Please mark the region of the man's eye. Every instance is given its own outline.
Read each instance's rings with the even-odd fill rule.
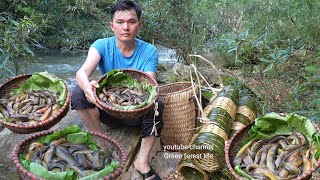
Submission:
[[[116,22],[119,24],[120,24],[124,23],[121,21]]]

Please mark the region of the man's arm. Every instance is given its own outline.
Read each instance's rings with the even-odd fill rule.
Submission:
[[[92,86],[98,87],[99,86],[97,82],[98,81],[89,81],[89,78],[95,70],[100,61],[101,57],[99,53],[94,47],[90,47],[86,60],[79,70],[76,73],[76,79],[77,83],[79,86],[84,92],[86,96],[89,101],[95,103],[95,100],[93,95]]]
[[[154,72],[145,72],[152,77],[156,80],[156,73]]]

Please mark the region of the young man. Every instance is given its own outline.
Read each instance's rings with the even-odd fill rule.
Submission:
[[[76,80],[78,85],[73,90],[71,98],[72,109],[76,109],[78,114],[90,130],[104,133],[100,125],[100,121],[104,123],[113,123],[123,125],[134,126],[141,125],[142,137],[140,149],[134,162],[134,167],[140,172],[144,179],[160,179],[157,173],[153,171],[148,162],[149,156],[156,139],[156,134],[151,128],[156,125],[157,133],[159,137],[162,127],[162,121],[163,103],[158,101],[159,106],[158,108],[159,114],[156,118],[155,124],[153,120],[154,114],[153,110],[143,117],[139,119],[122,120],[111,116],[101,109],[94,98],[92,89],[99,87],[97,81],[90,81],[89,78],[98,65],[101,75],[106,73],[112,69],[117,69],[130,68],[140,70],[145,72],[156,79],[156,75],[158,60],[158,53],[156,47],[150,44],[136,38],[141,26],[140,16],[142,11],[138,5],[130,0],[120,1],[113,5],[111,9],[111,21],[109,25],[115,36],[96,40],[92,45],[89,50],[86,60],[76,74]]]

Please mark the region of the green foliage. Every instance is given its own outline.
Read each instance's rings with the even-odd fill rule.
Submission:
[[[272,72],[270,71],[274,71],[276,73],[273,75],[278,75],[277,68],[278,65],[282,63],[286,60],[287,60],[289,55],[291,51],[290,48],[288,48],[284,50],[274,50],[273,53],[269,54],[267,54],[265,58],[263,57],[258,60],[267,65],[267,66],[263,71],[263,75],[267,75],[265,74]]]
[[[235,33],[234,33],[223,35],[218,39],[217,40],[216,45],[221,52],[222,50],[222,54],[225,54],[225,58],[229,58],[234,59],[229,66],[233,66],[242,67],[249,64],[255,64],[258,60],[257,55],[259,51],[259,46],[262,36],[257,39],[253,39],[249,37],[249,32],[247,31],[243,31],[245,32],[239,34]]]
[[[0,65],[0,78],[14,76],[21,73],[21,67],[31,61],[34,54],[32,50],[31,51],[31,46],[36,47],[42,47],[37,40],[42,38],[41,27],[44,24],[36,24],[38,17],[34,15],[14,20],[12,16],[3,13],[0,17],[1,24],[0,33],[1,42],[0,47],[0,56],[1,60]],[[24,61],[18,60],[21,58],[25,59]]]
[[[229,67],[236,67],[244,74],[262,85],[258,90],[262,100],[263,112],[274,110],[285,112],[300,112],[314,119],[319,119],[319,82],[320,34],[320,0],[314,0],[249,0],[240,0],[236,1],[226,0],[156,0],[140,0],[143,10],[143,26],[139,35],[142,39],[176,49],[180,61],[191,63],[188,54],[212,54],[216,65],[219,60]],[[1,40],[0,49],[1,60],[0,65],[0,78],[9,72],[11,76],[22,71],[22,65],[31,61],[34,54],[33,50],[41,45],[48,48],[87,49],[95,39],[113,35],[108,26],[109,18],[109,9],[114,0],[52,0],[48,1],[36,0],[27,0],[23,1],[0,1],[0,36]],[[172,74],[169,78],[173,83],[179,78]],[[273,84],[280,83],[279,87]]]
[[[144,25],[141,34],[144,38],[150,41],[156,40],[157,43],[163,44],[169,47],[175,48],[177,50],[178,60],[187,62],[188,58],[188,55],[192,53],[198,53],[203,52],[204,47],[205,47],[208,35],[208,31],[204,25],[204,27],[198,24],[198,23],[192,8],[194,4],[194,1],[188,0],[187,1],[183,0],[162,0],[156,1],[144,0],[141,4],[143,5],[144,15],[143,19]]]

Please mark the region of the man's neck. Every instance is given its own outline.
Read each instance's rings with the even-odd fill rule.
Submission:
[[[131,43],[118,41],[117,40],[116,44],[122,54],[126,57],[130,57],[133,53],[135,49],[136,45],[135,39],[134,41],[130,42]]]

